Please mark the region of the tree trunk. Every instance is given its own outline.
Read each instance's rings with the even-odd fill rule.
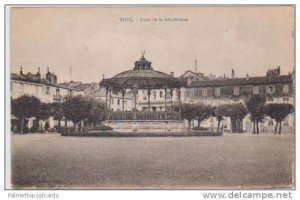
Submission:
[[[232,119],[231,120],[231,129],[232,133],[235,133],[236,131],[236,120]]]
[[[191,120],[188,120],[188,131],[190,131],[191,127]]]
[[[274,129],[274,134],[277,134],[278,122],[276,120],[275,131]]]
[[[24,132],[24,115],[23,117],[22,115],[21,120],[20,133],[23,134]]]
[[[61,120],[58,120],[58,130],[60,134],[61,131]]]
[[[257,134],[259,134],[259,122],[257,120],[256,122]]]
[[[281,125],[282,121],[280,121],[279,124],[279,134],[281,134],[281,128],[282,126]]]
[[[238,133],[242,132],[240,130],[240,120],[238,118],[236,121],[237,130],[237,134]]]
[[[253,134],[256,134],[256,129],[255,120],[253,123]]]
[[[201,121],[200,119],[196,120],[198,121],[198,123],[197,127],[200,127]]]
[[[40,119],[36,118],[35,127],[37,132],[39,129],[39,120]]]
[[[220,120],[218,120],[217,130],[218,134],[220,132],[219,128],[220,130]]]
[[[78,130],[78,123],[74,123],[75,132],[79,131]]]

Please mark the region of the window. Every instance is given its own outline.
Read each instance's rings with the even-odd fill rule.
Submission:
[[[203,97],[207,96],[207,89],[202,89],[202,96],[205,96]]]
[[[163,91],[160,91],[160,95],[159,93],[161,99],[162,97],[163,99]]]
[[[289,85],[284,85],[283,88],[283,93],[288,93],[289,91]]]
[[[156,91],[154,91],[153,94],[153,99],[156,99]]]
[[[117,100],[117,105],[120,105],[120,99]]]
[[[193,97],[194,97],[194,89],[190,89],[189,92],[190,92],[190,96]]]
[[[58,87],[56,90],[56,95],[59,95],[60,91],[60,89]]]
[[[253,87],[253,94],[259,94],[259,87],[255,86],[257,87]]]
[[[275,86],[267,86],[266,91],[268,94],[272,94],[275,93]]]
[[[239,87],[234,87],[234,95],[239,95]]]
[[[215,90],[215,94],[216,96],[220,96],[220,88],[216,88]]]
[[[51,87],[46,87],[46,94],[49,94],[50,88]]]
[[[288,103],[289,102],[289,98],[283,98],[283,103]]]
[[[143,90],[143,100],[147,100],[147,91]]]
[[[114,104],[114,98],[111,99],[111,104]]]

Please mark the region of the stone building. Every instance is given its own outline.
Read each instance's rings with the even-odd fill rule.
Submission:
[[[185,92],[185,103],[202,103],[217,106],[222,104],[235,103],[240,103],[245,104],[246,99],[254,95],[261,95],[267,97],[267,103],[287,103],[294,104],[294,72],[287,75],[280,75],[280,67],[273,70],[268,70],[265,76],[255,77],[251,77],[247,75],[243,78],[236,78],[233,69],[231,78],[226,78],[221,79],[197,81],[190,82]],[[284,123],[283,131],[292,132],[294,129],[294,112],[285,119]],[[272,132],[275,124],[275,122],[267,117],[260,127],[263,132]],[[243,121],[243,127],[244,131],[251,132],[252,130],[252,124],[249,119],[249,114]],[[216,123],[214,119],[208,119],[209,123],[203,125],[210,126],[211,122]],[[226,118],[225,122],[230,130],[230,120]]]
[[[84,90],[68,86],[65,86],[57,84],[57,76],[53,73],[50,72],[48,67],[46,75],[44,79],[40,73],[40,68],[38,68],[38,72],[35,74],[30,73],[24,74],[21,66],[20,73],[11,73],[10,88],[10,93],[11,99],[15,99],[23,95],[31,95],[37,97],[42,102],[47,103],[58,102],[62,102],[68,96],[75,96],[79,95],[84,96]],[[55,122],[51,116],[47,121],[49,123],[49,127],[52,128],[55,126]],[[35,118],[27,119],[28,123],[28,128],[32,127],[34,123]],[[12,125],[16,124],[18,120],[16,117],[12,116]],[[43,127],[46,122],[41,120],[41,126]]]

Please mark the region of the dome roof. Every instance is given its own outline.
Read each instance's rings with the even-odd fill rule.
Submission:
[[[120,73],[112,77],[113,78],[137,78],[141,77],[150,78],[174,78],[174,77],[170,75],[159,71],[155,71],[155,70],[150,69],[148,70],[128,70]]]
[[[158,71],[154,70],[151,66],[151,62],[146,60],[143,55],[141,59],[135,62],[135,65],[133,69],[122,72],[116,75],[109,79],[103,79],[99,84],[103,86],[108,86],[120,88],[131,88],[135,87],[143,89],[150,88],[162,88],[166,86],[169,88],[177,88],[185,86],[186,82],[182,79],[173,77],[174,76]]]

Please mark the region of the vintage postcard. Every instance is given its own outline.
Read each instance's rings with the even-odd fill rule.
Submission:
[[[13,189],[262,189],[295,189],[295,7],[291,5],[191,5],[187,6],[137,5],[119,5],[19,6],[6,6],[6,18],[7,78],[7,111],[6,144],[9,148],[7,152],[6,167],[7,189]]]

